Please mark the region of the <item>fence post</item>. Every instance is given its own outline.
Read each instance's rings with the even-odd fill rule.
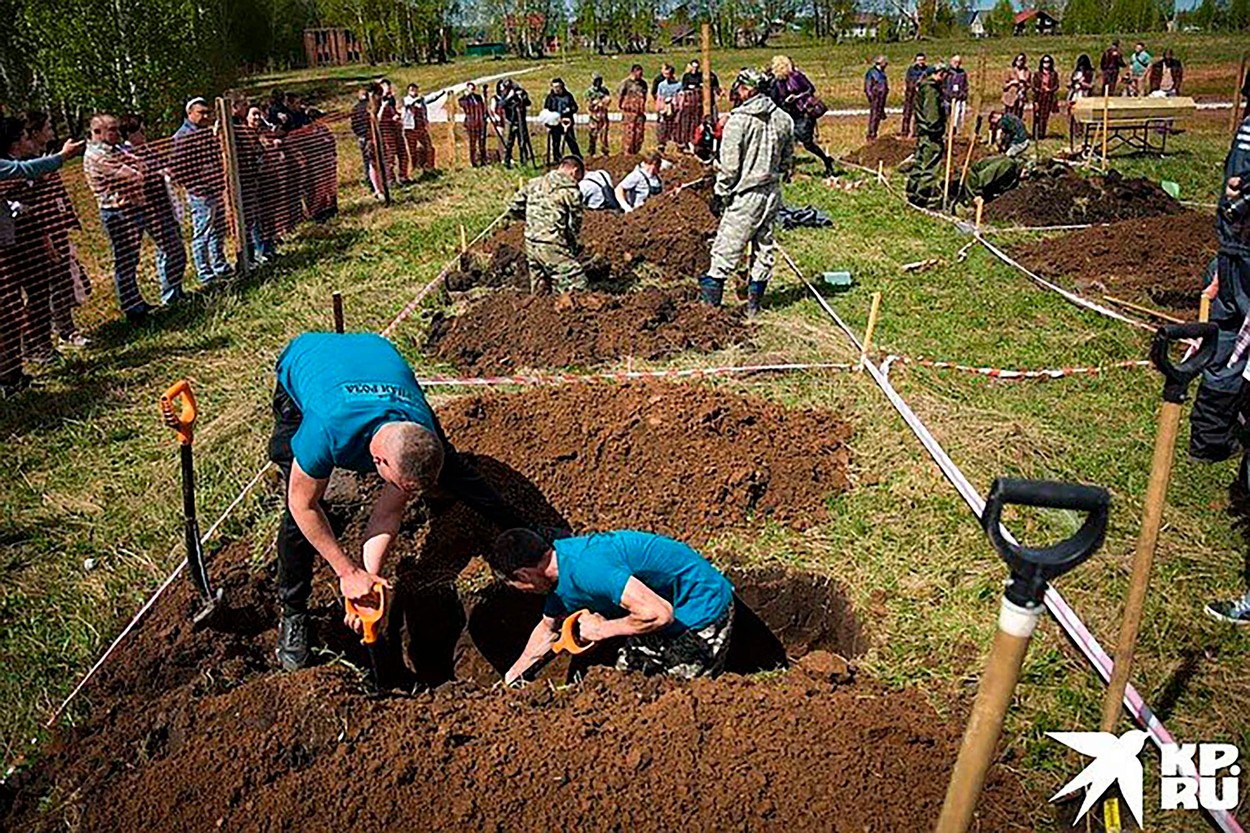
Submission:
[[[226,195],[229,201],[231,219],[235,238],[235,259],[237,272],[241,275],[247,275],[250,269],[250,259],[247,255],[247,224],[243,206],[243,201],[238,161],[238,152],[229,100],[218,96],[215,101],[217,115],[218,131],[222,146],[223,173]]]
[[[715,118],[712,107],[714,99],[711,78],[712,74],[711,59],[711,30],[710,23],[704,21],[701,25],[702,66],[703,82],[702,86],[703,112],[709,116]]]
[[[342,294],[338,290],[332,293],[332,300],[333,316],[335,332],[341,334],[345,332],[345,321]]]
[[[370,130],[370,140],[373,150],[374,163],[378,171],[378,179],[382,186],[383,202],[387,205],[391,204],[390,186],[386,160],[383,155],[384,145],[381,134],[380,125],[377,114],[380,108],[380,97],[375,93],[370,93],[368,99],[368,111]]]
[[[1240,121],[1239,116],[1239,111],[1242,100],[1242,95],[1241,88],[1246,75],[1247,63],[1247,52],[1242,54],[1238,72],[1234,82],[1232,101],[1232,108],[1230,122],[1230,133],[1235,135]]]

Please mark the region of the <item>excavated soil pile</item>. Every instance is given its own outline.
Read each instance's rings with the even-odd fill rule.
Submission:
[[[739,309],[714,308],[698,303],[693,289],[684,292],[650,287],[630,294],[575,293],[559,296],[541,296],[505,290],[478,300],[458,316],[435,316],[426,346],[427,351],[463,371],[477,374],[513,372],[521,368],[540,369],[592,365],[628,357],[653,361],[684,350],[711,352],[748,341]]]
[[[845,156],[847,162],[876,170],[879,161],[887,168],[895,168],[913,154],[915,149],[915,140],[892,134],[878,138]],[[967,156],[969,143],[967,138],[956,138],[952,154],[952,179],[957,181],[964,161]],[[973,162],[990,155],[990,148],[983,143],[978,143],[973,152]]]
[[[626,525],[702,541],[720,529],[765,516],[798,529],[826,519],[825,496],[847,490],[850,427],[831,413],[790,409],[765,400],[704,387],[652,382],[610,387],[578,386],[543,388],[522,396],[494,395],[455,400],[439,416],[455,443],[525,472],[563,517],[575,517],[591,530]]]
[[[664,281],[686,281],[705,273],[710,264],[710,241],[718,225],[707,204],[711,186],[701,185],[675,192],[677,185],[698,180],[707,173],[694,157],[681,156],[662,175],[667,193],[651,199],[635,212],[625,215],[602,211],[586,211],[581,238],[585,251],[582,258],[591,282],[627,284],[637,279],[644,271]],[[476,286],[528,288],[529,282],[524,253],[524,223],[513,222],[461,257],[460,268],[447,275],[447,288],[461,292]],[[614,156],[588,161],[588,170],[603,169],[612,173],[614,183],[620,181],[637,163],[637,157]]]
[[[1110,223],[1122,220],[1181,213],[1183,207],[1155,183],[1143,178],[1125,178],[1116,171],[1110,171],[1103,177],[1082,177],[1066,165],[1057,164],[1034,172],[1016,188],[986,205],[986,217],[995,222],[1032,226]]]
[[[1044,276],[1065,278],[1074,282],[1079,290],[1100,298],[1103,293],[1132,296],[1144,293],[1154,304],[1180,309],[1194,308],[1201,288],[1203,271],[1218,249],[1212,217],[1197,212],[1185,211],[1179,214],[1131,220],[1069,233],[1054,239],[1033,241],[1016,249],[1013,254],[1022,264]]]

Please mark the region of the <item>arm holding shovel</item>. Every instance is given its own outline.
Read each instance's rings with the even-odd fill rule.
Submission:
[[[510,686],[517,682],[534,665],[544,659],[560,636],[560,622],[554,617],[545,614],[532,632],[521,654],[504,676],[504,683]]]
[[[587,642],[597,642],[611,638],[642,635],[664,629],[674,621],[672,605],[654,592],[635,577],[631,576],[628,580],[620,599],[620,607],[627,611],[627,616],[609,620],[595,613],[589,613],[582,616],[580,622],[580,637]]]
[[[306,474],[296,459],[292,464],[288,498],[288,505],[295,522],[308,541],[330,565],[339,579],[340,590],[346,598],[353,601],[370,596],[376,583],[389,588],[389,583],[354,563],[342,549],[336,538],[320,502],[329,480],[316,478]]]

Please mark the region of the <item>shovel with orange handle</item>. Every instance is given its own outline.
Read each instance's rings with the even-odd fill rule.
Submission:
[[[579,637],[578,620],[590,611],[583,609],[575,612],[566,617],[561,626],[560,635],[545,654],[528,667],[511,685],[514,688],[535,680],[541,670],[549,664],[561,653],[573,655],[581,654],[590,648],[593,643],[581,641]]]
[[[202,599],[202,606],[193,617],[193,624],[201,624],[211,616],[222,599],[222,590],[213,591],[206,568],[196,513],[193,453],[194,425],[198,412],[196,400],[189,382],[184,379],[176,382],[160,396],[159,405],[163,420],[167,425],[175,430],[180,446],[185,542],[187,561],[191,579]],[[174,404],[180,400],[177,412]]]
[[[345,608],[349,615],[359,618],[362,624],[362,642],[368,650],[371,667],[375,693],[381,691],[382,683],[378,658],[378,648],[380,623],[384,616],[386,604],[385,586],[377,582],[369,599],[377,598],[377,605],[362,603],[364,599],[356,601],[344,598]]]

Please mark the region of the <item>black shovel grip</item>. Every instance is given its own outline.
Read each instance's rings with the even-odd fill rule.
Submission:
[[[1110,497],[1106,490],[1098,487],[1063,482],[1004,478],[996,478],[992,485],[982,517],[982,524],[991,543],[1010,568],[1011,576],[1006,592],[1007,599],[1021,606],[1039,605],[1049,581],[1069,571],[1090,557],[1104,542],[1109,513]],[[1043,548],[1030,548],[1009,542],[1001,529],[1002,508],[1008,504],[1069,510],[1085,512],[1087,516],[1081,528],[1069,538]]]
[[[1165,402],[1180,404],[1186,400],[1189,385],[1208,365],[1216,353],[1218,328],[1215,324],[1204,322],[1190,322],[1181,324],[1170,324],[1157,329],[1150,351],[1150,357],[1155,367],[1164,377],[1163,398]],[[1173,363],[1169,355],[1169,348],[1173,343],[1190,339],[1200,339],[1199,348],[1187,359],[1178,364]]]

